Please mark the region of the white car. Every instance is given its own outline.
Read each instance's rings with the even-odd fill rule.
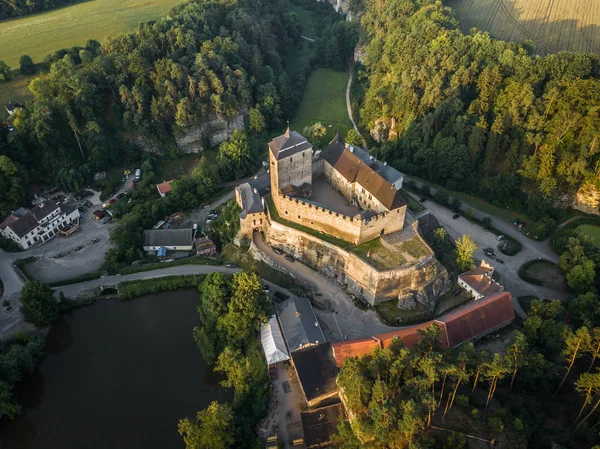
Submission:
[[[498,235],[496,238],[497,241],[500,241],[506,238],[505,237],[504,235]]]

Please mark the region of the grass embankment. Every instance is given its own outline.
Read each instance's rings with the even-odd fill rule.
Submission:
[[[348,73],[322,68],[311,73],[307,81],[303,97],[295,115],[290,124],[290,128],[302,133],[303,128],[319,122],[327,128],[327,135],[321,139],[323,144],[331,141],[338,131],[343,138],[352,126],[349,120],[345,100],[345,95],[348,79]]]
[[[397,307],[398,299],[387,301],[375,305],[375,309],[379,317],[385,324],[392,325],[396,325],[422,322],[431,319],[433,315],[432,311],[420,310],[403,310]]]
[[[191,275],[171,276],[159,278],[135,281],[131,281],[122,283],[118,286],[118,292],[120,300],[125,300],[144,295],[166,291],[170,291],[182,288],[198,287],[203,281],[206,275],[201,274],[197,275]]]
[[[166,14],[170,9],[179,4],[180,0],[93,0],[33,15],[0,22],[0,42],[2,42],[2,52],[1,59],[14,69],[18,66],[20,55],[29,54],[35,62],[40,62],[48,54],[60,49],[84,45],[87,39],[95,39],[101,41],[106,37],[132,31],[139,23],[156,19]]]
[[[578,233],[589,236],[596,247],[600,247],[600,225],[596,224],[579,224],[575,229]]]
[[[556,264],[547,260],[542,259],[540,260],[532,260],[525,263],[518,269],[518,274],[521,279],[527,282],[535,285],[546,286],[558,290],[566,290],[565,278]]]

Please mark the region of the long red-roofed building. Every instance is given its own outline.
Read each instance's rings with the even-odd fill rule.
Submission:
[[[440,341],[443,347],[454,347],[474,339],[484,336],[509,324],[515,318],[511,292],[502,291],[470,302],[434,320],[386,333],[363,339],[333,343],[332,347],[337,366],[340,367],[347,358],[365,355],[371,352],[376,348],[385,348],[389,346],[394,338],[400,338],[405,346],[412,348],[417,344],[420,338],[418,331],[426,328],[433,324],[441,328]]]

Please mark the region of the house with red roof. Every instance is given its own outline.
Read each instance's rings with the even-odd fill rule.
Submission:
[[[166,181],[162,183],[156,185],[158,191],[161,197],[165,197],[167,194],[171,192],[171,184],[173,180],[169,181]]]

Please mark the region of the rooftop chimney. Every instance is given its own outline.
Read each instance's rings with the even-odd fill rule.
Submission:
[[[258,194],[257,188],[254,188],[253,190],[254,194]]]

